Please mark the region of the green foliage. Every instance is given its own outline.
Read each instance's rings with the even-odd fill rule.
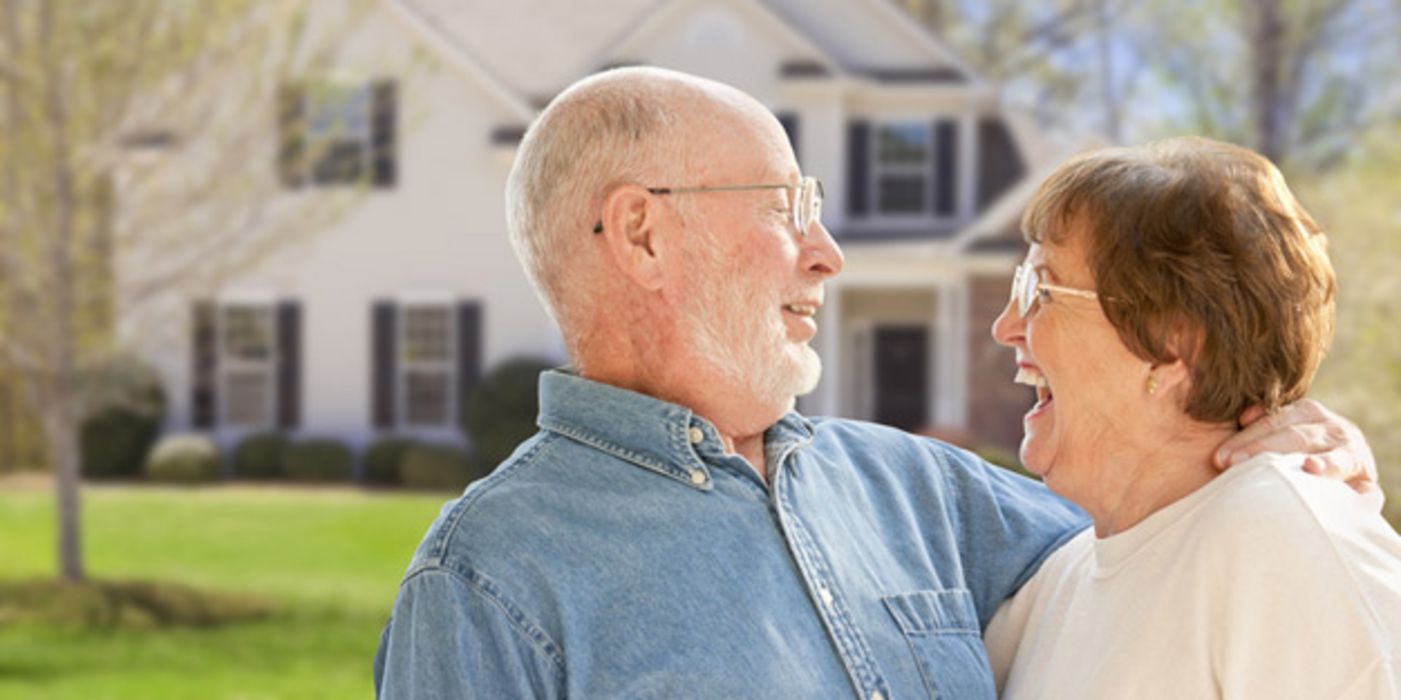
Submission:
[[[550,363],[535,358],[513,358],[500,364],[488,373],[469,400],[464,415],[464,427],[471,440],[478,461],[490,470],[508,457],[518,445],[537,431],[536,420],[538,412],[538,381],[540,373],[553,367]]]
[[[83,379],[84,415],[81,426],[80,440],[82,474],[89,478],[118,478],[139,476],[146,458],[158,435],[165,414],[166,400],[159,374],[143,361],[128,357],[117,357],[84,374]]]
[[[466,451],[451,445],[438,445],[424,444],[410,447],[402,457],[400,475],[404,485],[411,488],[430,490],[461,491],[470,482],[485,475]]]
[[[0,624],[22,623],[95,629],[145,629],[178,626],[209,627],[265,618],[275,612],[275,603],[254,596],[211,592],[180,584],[148,581],[90,581],[77,584],[51,580],[32,580],[15,582],[0,581]]]
[[[377,439],[364,453],[365,481],[371,484],[382,485],[393,485],[401,483],[401,466],[405,453],[416,444],[412,439],[393,436],[386,436]]]
[[[281,471],[288,478],[301,481],[348,481],[352,473],[353,461],[353,454],[347,446],[338,440],[328,439],[307,439],[288,444],[282,452]]]
[[[221,464],[220,452],[211,439],[201,435],[187,434],[168,436],[162,439],[150,453],[145,466],[146,476],[151,480],[188,483],[214,480],[219,476]]]
[[[234,449],[232,460],[233,473],[237,478],[268,479],[283,476],[282,468],[283,456],[289,442],[285,435],[278,433],[257,433],[245,437]]]

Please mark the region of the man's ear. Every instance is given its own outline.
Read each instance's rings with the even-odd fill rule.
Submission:
[[[637,185],[623,185],[612,190],[604,200],[601,219],[603,230],[595,235],[603,238],[609,255],[623,275],[646,289],[654,291],[660,288],[663,279],[661,262],[662,242],[657,233],[663,212],[656,200],[646,189]]]

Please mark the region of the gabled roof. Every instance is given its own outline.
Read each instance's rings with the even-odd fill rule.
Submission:
[[[408,16],[418,18],[419,29],[429,36],[431,45],[450,54],[449,60],[475,66],[472,70],[500,90],[515,94],[517,102],[535,107],[573,81],[606,65],[609,59],[627,58],[618,49],[660,23],[679,6],[705,2],[750,2],[769,29],[778,29],[783,41],[791,43],[800,58],[822,67],[883,81],[932,80],[977,81],[977,76],[946,46],[887,0],[514,0],[384,0]]]

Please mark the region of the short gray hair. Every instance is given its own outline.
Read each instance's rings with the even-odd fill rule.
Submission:
[[[649,178],[666,179],[684,170],[684,139],[674,138],[674,128],[681,122],[687,105],[679,98],[688,89],[699,95],[695,80],[683,74],[652,68],[622,68],[599,73],[577,82],[554,98],[524,136],[508,179],[506,193],[507,224],[513,246],[538,294],[563,331],[571,353],[576,350],[577,324],[590,317],[594,296],[590,291],[599,266],[586,264],[587,242],[601,214],[603,199],[610,188],[625,183],[653,184]]]

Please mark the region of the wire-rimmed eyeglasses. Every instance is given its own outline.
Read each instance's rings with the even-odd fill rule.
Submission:
[[[1029,263],[1024,263],[1017,266],[1012,284],[1011,297],[1016,300],[1019,317],[1026,318],[1035,305],[1048,303],[1053,300],[1053,292],[1097,301],[1099,296],[1096,292],[1041,282],[1039,271]]]
[[[653,195],[663,195],[711,192],[729,192],[782,189],[788,192],[791,216],[791,220],[800,237],[805,237],[811,225],[820,220],[824,191],[821,182],[814,177],[805,176],[797,184],[765,184],[693,187],[647,187],[646,190]],[[594,234],[602,233],[604,229],[602,220],[599,220],[593,229]]]

